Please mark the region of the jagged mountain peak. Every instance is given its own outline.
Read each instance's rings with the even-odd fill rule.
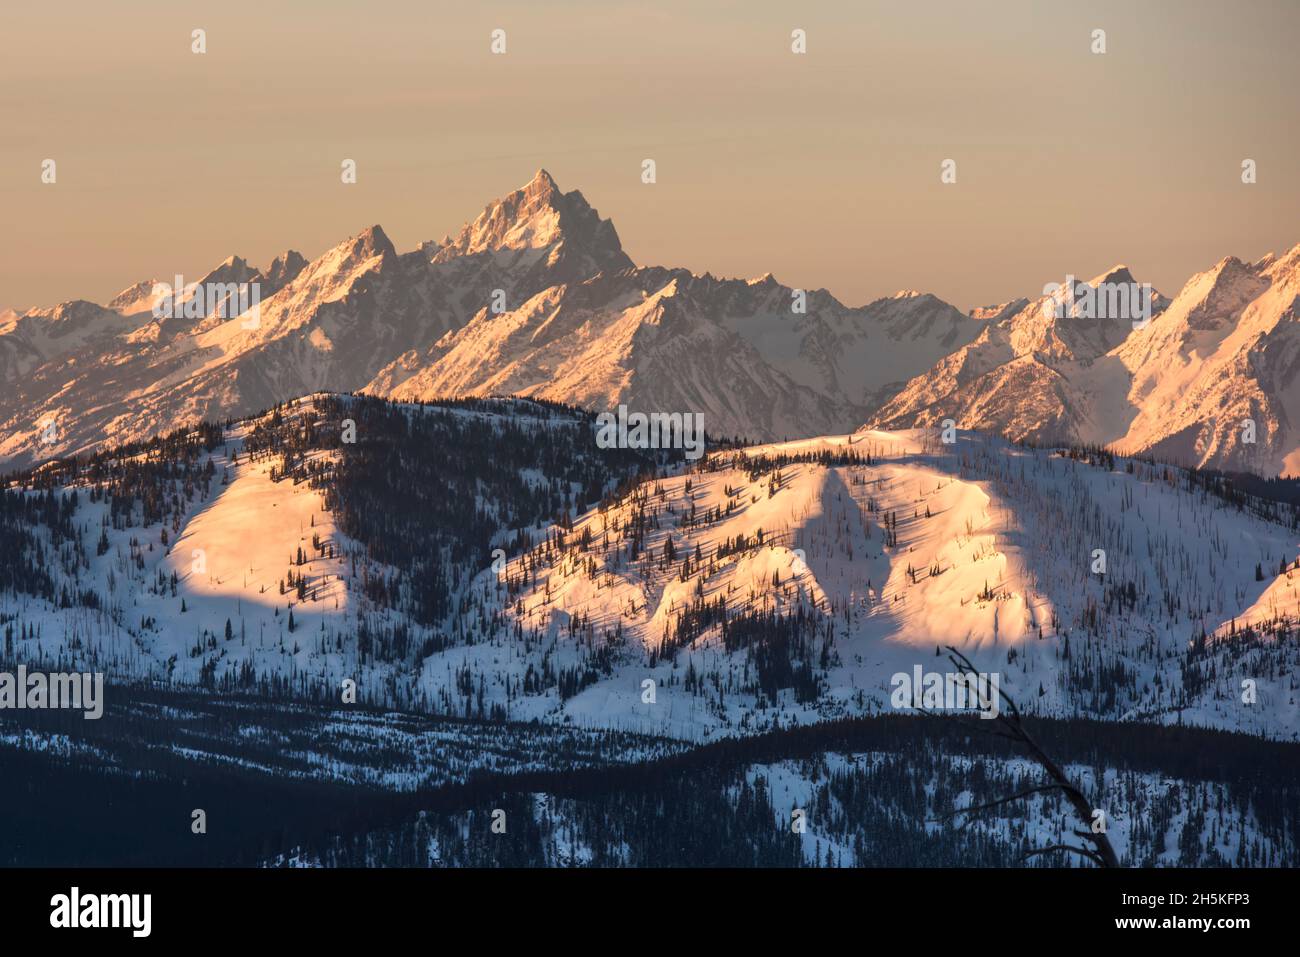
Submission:
[[[264,274],[265,278],[273,283],[281,285],[290,281],[307,265],[307,261],[301,253],[295,250],[287,250],[274,258]]]
[[[539,168],[530,181],[524,188],[526,190],[547,191],[558,193],[559,191],[554,179],[549,172],[544,168]]]
[[[80,321],[87,321],[91,319],[100,317],[106,311],[104,307],[84,299],[75,299],[59,303],[50,308],[30,310],[26,315],[37,316],[50,320],[52,324],[57,324]]]
[[[180,292],[188,300],[198,282],[261,282],[260,310],[214,315],[145,319],[158,296],[152,279],[127,288],[105,308],[82,302],[12,314],[0,321],[0,366],[13,395],[0,402],[0,428],[17,436],[0,455],[41,455],[96,445],[108,429],[139,439],[180,418],[241,413],[317,389],[396,391],[423,398],[505,391],[537,393],[567,403],[632,399],[650,407],[706,410],[724,432],[762,438],[841,430],[865,420],[903,429],[943,418],[1038,441],[1064,437],[1102,443],[1127,435],[1139,449],[1231,408],[1259,419],[1272,455],[1300,470],[1300,442],[1286,437],[1300,415],[1300,389],[1291,388],[1300,367],[1300,246],[1247,263],[1230,256],[1187,282],[1174,309],[1156,292],[1138,302],[1156,321],[1141,328],[1127,316],[1075,308],[1049,314],[1049,294],[961,312],[933,295],[909,288],[852,309],[821,288],[800,297],[768,273],[753,279],[716,279],[709,273],[634,266],[614,230],[576,189],[565,193],[544,167],[444,240],[400,256],[380,225],[370,226],[311,260],[287,250],[262,271],[234,255]],[[67,447],[32,449],[23,437],[40,414],[62,415]],[[1107,283],[1136,285],[1133,270],[1120,262],[1090,280],[1071,277],[1076,295]],[[1178,456],[1197,463],[1224,460],[1193,449]]]
[[[1101,289],[1091,310],[1079,308],[1080,300],[1056,311],[1048,293],[1012,311],[1000,306],[973,311],[978,317],[997,317],[975,343],[944,358],[928,372],[913,379],[869,421],[878,429],[931,425],[949,416],[962,427],[997,431],[1010,438],[1045,443],[1079,441],[1110,446],[1118,452],[1152,454],[1182,463],[1276,474],[1300,474],[1300,439],[1291,423],[1300,420],[1300,391],[1293,387],[1300,364],[1300,337],[1293,322],[1300,290],[1300,246],[1280,258],[1269,256],[1250,264],[1230,255],[1190,278],[1172,300],[1144,287],[1139,304],[1149,317],[1113,314],[1108,289],[1105,313],[1100,312]],[[1075,297],[1103,284],[1137,284],[1131,270],[1121,263],[1086,283],[1074,281]],[[1259,436],[1242,430],[1248,418]]]
[[[1114,265],[1102,273],[1088,280],[1089,285],[1096,287],[1104,283],[1124,283],[1131,284],[1136,282],[1130,269],[1127,265],[1121,263]]]
[[[1289,273],[1295,275],[1300,273],[1300,243],[1298,243],[1278,258],[1271,252],[1255,264],[1255,268],[1271,277],[1280,278]]]
[[[602,218],[577,189],[563,194],[546,169],[540,169],[528,183],[488,205],[475,220],[464,225],[457,235],[445,237],[432,258],[433,262],[445,262],[455,258],[502,252],[548,251],[551,265],[559,265],[561,260],[576,261],[586,273],[621,271],[635,266],[623,251],[616,231],[611,221]]]
[[[153,300],[153,290],[160,280],[150,278],[134,283],[122,290],[107,303],[107,308],[127,314],[142,311],[147,311]]]
[[[1044,293],[1001,321],[1007,326],[1010,343],[1018,356],[1049,355],[1057,358],[1090,361],[1119,346],[1142,319],[1141,309],[1149,307],[1149,318],[1159,317],[1170,301],[1153,288],[1147,292],[1126,265],[1118,264],[1087,281],[1068,272],[1066,284],[1053,283],[1044,287]]]
[[[395,248],[380,225],[376,224],[367,228],[352,239],[350,247],[351,251],[368,256],[382,255],[386,256],[395,254]]]
[[[1018,313],[1031,301],[1023,296],[998,304],[976,307],[969,310],[968,314],[970,318],[989,324],[995,324]]]
[[[182,297],[187,298],[191,289],[198,284],[259,282],[261,299],[268,298],[295,278],[308,263],[302,254],[294,250],[287,250],[275,257],[264,272],[249,264],[245,258],[237,255],[229,256],[195,282],[187,283],[185,290],[181,290]],[[158,300],[164,283],[169,290],[176,277],[169,277],[165,279],[151,278],[136,282],[116,294],[107,304],[108,309],[130,316],[151,312]]]
[[[915,290],[901,290],[892,296],[876,301],[880,303],[890,303],[897,307],[907,310],[922,308],[929,308],[937,304],[941,305],[947,308],[955,308],[931,293]]]
[[[329,285],[346,284],[357,270],[377,259],[381,268],[398,257],[395,248],[380,225],[372,225],[331,248],[313,260],[299,264],[300,255],[290,252],[285,254],[283,269],[285,273],[292,271],[294,275],[283,284],[289,288],[305,284],[316,289],[323,283]],[[278,271],[280,260],[278,256],[271,269]]]
[[[1180,306],[1174,313],[1188,329],[1205,331],[1212,330],[1225,331],[1236,326],[1243,308],[1268,285],[1268,280],[1262,277],[1257,269],[1234,256],[1227,256],[1211,268],[1192,277],[1178,294],[1175,301]]]
[[[199,283],[225,283],[234,282],[238,283],[255,281],[260,275],[257,269],[249,265],[245,259],[237,255],[233,255],[228,257],[201,278]]]

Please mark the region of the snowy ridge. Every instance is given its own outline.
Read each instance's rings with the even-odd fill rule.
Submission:
[[[373,558],[375,544],[343,535],[336,524],[339,495],[331,463],[356,453],[327,442],[289,453],[266,446],[265,430],[278,415],[284,435],[333,434],[311,398],[251,421],[208,432],[205,449],[184,451],[185,469],[175,477],[175,510],[151,517],[109,506],[93,481],[74,484],[57,494],[77,494],[67,519],[30,526],[35,539],[14,557],[48,555],[49,587],[0,595],[7,652],[27,662],[58,661],[137,678],[331,695],[351,677],[367,702],[451,715],[497,716],[659,734],[693,741],[895,709],[890,678],[918,667],[943,670],[937,648],[950,643],[968,655],[1032,712],[1238,729],[1293,740],[1299,735],[1296,622],[1300,619],[1295,508],[1251,509],[1215,496],[1175,469],[1092,454],[1063,455],[963,434],[954,448],[929,433],[873,431],[714,453],[690,471],[675,467],[546,528],[499,527],[476,551],[503,546],[506,561],[491,571],[475,560],[444,567],[455,600],[442,619],[405,613],[397,567]],[[507,404],[484,423],[483,411],[410,407],[408,414],[468,416],[475,429],[493,420],[574,429],[575,420]],[[1244,702],[1242,679],[1255,681],[1257,700]],[[1107,559],[1105,575],[1094,573],[1095,549]]]
[[[1300,475],[1300,395],[1295,384],[1300,367],[1300,244],[1280,258],[1266,257],[1251,265],[1230,257],[1190,279],[1171,302],[1154,293],[1151,323],[1137,329],[1124,320],[1044,316],[1045,296],[1008,315],[1000,306],[984,311],[990,323],[976,341],[952,353],[912,380],[869,420],[884,429],[934,425],[950,418],[961,428],[993,430],[1013,439],[1047,444],[1076,442],[1111,446],[1124,454],[1145,453],[1184,464],[1269,475]],[[1090,281],[1132,282],[1132,275],[1122,266]]]
[[[982,324],[930,296],[910,293],[851,310],[822,290],[807,291],[806,312],[794,310],[795,291],[772,280],[721,280],[680,270],[637,268],[622,250],[616,230],[575,190],[564,194],[544,169],[528,183],[492,203],[453,235],[400,254],[376,224],[308,262],[291,250],[260,270],[235,255],[176,293],[180,304],[192,300],[199,284],[258,282],[261,296],[259,315],[221,316],[218,303],[205,303],[200,317],[153,318],[159,279],[134,283],[105,306],[76,302],[0,320],[0,370],[7,387],[0,399],[0,461],[20,465],[148,437],[183,423],[237,417],[316,391],[358,391],[418,400],[508,391],[570,403],[635,404],[654,409],[704,413],[710,432],[769,439],[849,429],[896,387],[976,335]]]
[[[944,422],[1042,444],[1090,443],[1192,465],[1273,475],[1300,471],[1300,247],[1249,264],[1230,257],[1188,281],[1173,301],[1150,292],[1151,323],[1138,329],[1126,318],[1091,318],[1076,305],[1061,316],[1047,312],[1048,295],[960,312],[933,296],[907,289],[855,309],[824,291],[791,288],[769,275],[741,281],[632,263],[615,230],[576,190],[564,193],[545,169],[442,240],[400,254],[377,224],[309,261],[291,250],[260,270],[235,255],[177,293],[188,302],[200,283],[260,283],[262,300],[258,316],[222,317],[219,303],[206,303],[202,316],[154,319],[156,280],[134,283],[104,306],[81,301],[0,316],[0,462],[21,465],[155,435],[180,423],[236,417],[315,391],[358,391],[410,401],[511,392],[605,411],[621,403],[648,411],[701,413],[709,433],[766,441],[848,431],[862,424],[901,430]],[[1074,289],[1136,282],[1128,268],[1118,265]]]
[[[753,281],[723,280],[649,266],[550,288],[500,315],[482,309],[467,325],[426,350],[402,356],[367,385],[366,392],[404,400],[426,400],[447,395],[506,393],[532,395],[606,410],[625,402],[631,408],[701,412],[710,434],[770,439],[853,428],[875,402],[909,375],[978,333],[981,324],[929,295],[883,299],[858,309],[848,309],[824,291],[807,292],[807,313],[791,313],[796,291],[769,276]]]

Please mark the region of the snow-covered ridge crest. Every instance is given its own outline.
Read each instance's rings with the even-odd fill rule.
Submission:
[[[859,307],[847,306],[825,290],[787,286],[768,274],[752,281],[631,263],[614,228],[576,189],[565,193],[544,168],[442,240],[402,254],[375,225],[311,260],[289,251],[261,270],[232,255],[198,283],[258,282],[261,296],[259,321],[233,323],[219,309],[155,319],[155,281],[129,285],[106,306],[77,301],[0,318],[0,463],[20,464],[155,434],[179,422],[242,415],[317,389],[422,399],[507,392],[610,410],[620,405],[704,414],[712,432],[764,440],[850,431],[863,423],[898,429],[952,421],[1018,439],[1106,444],[1187,462],[1271,474],[1300,471],[1300,331],[1296,320],[1300,247],[1249,263],[1230,258],[1188,282],[1173,303],[1154,291],[1139,304],[1149,324],[1071,314],[1044,318],[1045,295],[963,312],[929,294],[906,290]],[[1090,283],[1133,281],[1128,267],[1115,266]]]
[[[958,433],[949,445],[927,432],[872,431],[713,451],[698,463],[661,467],[612,493],[592,486],[581,509],[557,497],[558,520],[425,530],[431,535],[469,534],[459,560],[418,538],[395,550],[392,539],[416,526],[401,490],[407,473],[423,476],[530,444],[519,473],[487,461],[464,480],[556,491],[556,462],[540,452],[563,441],[570,456],[600,456],[595,416],[513,399],[408,407],[367,398],[320,395],[138,453],[139,476],[102,459],[59,488],[78,542],[47,564],[52,582],[0,600],[24,654],[102,664],[112,680],[144,675],[188,685],[216,681],[265,685],[289,673],[329,689],[354,676],[386,705],[651,732],[694,740],[892,710],[891,677],[934,665],[936,647],[951,643],[1032,712],[1214,726],[1285,738],[1300,737],[1293,687],[1300,586],[1291,507],[1257,501],[1241,508],[1177,470],[1091,451],[1026,449],[986,435]],[[123,485],[147,476],[168,492],[123,508]],[[510,495],[484,495],[474,511],[504,516]],[[32,523],[28,554],[55,533],[46,519]],[[458,438],[453,445],[411,440],[424,426]],[[42,496],[33,474],[7,493]],[[372,464],[400,460],[404,466],[377,477]],[[1239,696],[1243,677],[1256,682],[1254,701]],[[647,677],[658,690],[653,708],[642,697]],[[436,589],[423,578],[426,560],[438,569]],[[358,501],[377,480],[392,487]],[[347,444],[350,420],[361,443]]]
[[[996,431],[1012,439],[1048,443],[1080,442],[1110,446],[1126,454],[1145,453],[1184,464],[1269,475],[1300,475],[1300,249],[1299,244],[1281,257],[1270,255],[1250,264],[1231,256],[1191,278],[1171,301],[1154,290],[1141,305],[1150,312],[1150,322],[1056,314],[1048,295],[1016,308],[993,307],[979,312],[990,321],[981,335],[912,379],[869,418],[875,427],[932,426],[950,418],[960,427]],[[1128,267],[1117,266],[1088,283],[1133,283]]]
[[[543,170],[529,184],[498,201],[433,255],[421,251],[401,255],[379,225],[373,225],[309,261],[289,250],[261,271],[235,255],[174,294],[182,304],[213,283],[258,283],[261,297],[257,321],[231,322],[221,309],[204,307],[201,317],[174,308],[169,316],[156,316],[162,282],[150,278],[127,287],[106,306],[77,302],[10,316],[0,327],[0,366],[8,387],[0,400],[0,459],[19,464],[149,436],[182,421],[245,414],[308,391],[359,389],[406,351],[430,343],[464,324],[500,291],[519,302],[553,286],[631,267],[610,222],[600,219],[578,192],[562,194]]]

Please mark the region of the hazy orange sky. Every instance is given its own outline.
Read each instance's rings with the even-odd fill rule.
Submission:
[[[1300,4],[1286,0],[1094,2],[562,2],[126,2],[5,3],[0,18],[0,304],[25,308],[77,297],[103,301],[137,278],[199,275],[233,252],[260,266],[285,247],[312,256],[372,223],[381,223],[400,250],[445,234],[545,166],[565,190],[578,188],[615,226],[634,261],[750,278],[769,271],[793,286],[826,288],[852,305],[908,287],[933,292],[963,308],[1035,293],[1070,272],[1090,277],[1118,261],[1171,295],[1189,275],[1230,254],[1250,259],[1300,243]],[[957,184],[940,184],[940,162],[957,160]],[[507,54],[491,55],[489,34],[506,29]],[[658,183],[641,184],[642,159],[657,160]],[[789,51],[794,28],[807,30],[807,55]],[[1257,161],[1258,183],[1241,184],[1241,161]],[[57,160],[57,184],[39,181],[44,158]],[[357,184],[339,182],[344,158],[357,162]],[[194,28],[207,31],[207,54],[190,52]],[[1094,28],[1106,30],[1107,53],[1089,51]]]

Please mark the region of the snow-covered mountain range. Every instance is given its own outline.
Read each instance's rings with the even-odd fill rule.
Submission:
[[[1300,248],[1299,244],[1279,259],[1270,255],[1252,264],[1230,257],[1191,278],[1171,301],[1153,293],[1151,322],[1136,328],[1126,319],[1055,315],[1045,295],[991,317],[979,336],[913,379],[869,419],[873,427],[894,428],[936,424],[951,418],[958,427],[996,431],[1012,439],[1043,443],[1077,442],[1109,446],[1125,454],[1145,454],[1185,464],[1267,475],[1300,475]],[[1134,282],[1126,267],[1119,266],[1088,284]]]
[[[400,255],[377,225],[307,262],[296,252],[284,253],[263,273],[234,256],[181,294],[188,298],[199,283],[260,282],[260,315],[224,318],[207,308],[199,318],[154,319],[154,279],[133,284],[104,306],[79,301],[5,317],[0,327],[0,366],[7,386],[0,400],[0,460],[23,463],[154,435],[180,422],[241,416],[312,391],[360,391],[417,399],[502,391],[585,405],[702,412],[710,432],[771,438],[852,429],[880,398],[977,334],[982,324],[929,295],[906,293],[851,310],[820,289],[798,293],[767,276],[754,281],[722,280],[681,269],[637,268],[622,250],[616,230],[575,191],[563,193],[543,169],[527,185],[496,201],[454,235]]]
[[[743,281],[631,262],[615,230],[576,190],[564,194],[543,169],[528,184],[489,204],[477,218],[444,239],[401,254],[375,225],[309,261],[291,250],[260,271],[234,255],[179,293],[182,301],[213,284],[259,283],[258,314],[229,315],[213,303],[158,319],[154,279],[132,284],[104,306],[81,301],[0,316],[0,461],[19,465],[151,436],[182,423],[238,417],[314,391],[362,391],[408,401],[487,394],[531,396],[590,408],[702,413],[709,433],[771,440],[848,432],[861,425],[904,430],[943,422],[1041,443],[1091,443],[1197,465],[1272,474],[1300,469],[1300,248],[1250,264],[1230,258],[1191,279],[1172,300],[1151,293],[1152,322],[1137,330],[1126,321],[1046,313],[1041,295],[963,313],[931,295],[908,291],[859,307],[846,307],[825,290],[791,289],[769,276]],[[1134,280],[1118,266],[1091,284]]]

